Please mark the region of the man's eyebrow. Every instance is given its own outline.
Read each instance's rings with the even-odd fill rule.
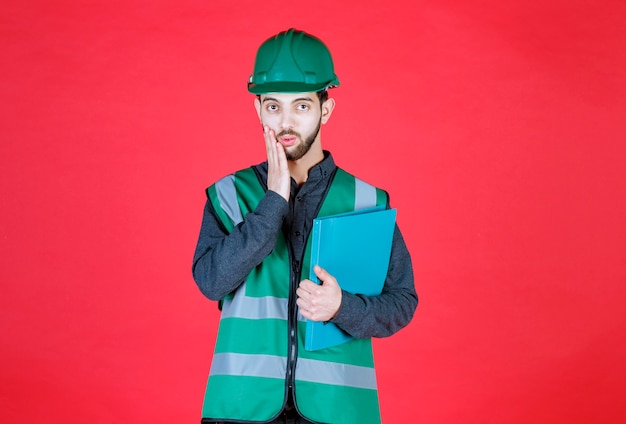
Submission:
[[[313,102],[313,100],[309,97],[301,97],[293,100],[292,103],[295,103],[301,101]],[[279,103],[278,99],[271,97],[265,97],[262,102],[263,103],[264,103],[268,101],[274,101],[278,103]]]

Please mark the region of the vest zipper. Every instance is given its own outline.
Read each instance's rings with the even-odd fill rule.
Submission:
[[[295,380],[295,370],[297,359],[297,316],[296,297],[295,292],[300,278],[301,268],[300,261],[292,260],[292,278],[290,282],[288,321],[288,331],[289,335],[288,342],[287,378],[288,391],[293,391]]]

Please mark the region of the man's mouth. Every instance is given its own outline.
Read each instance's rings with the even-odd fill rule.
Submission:
[[[286,147],[294,145],[296,143],[297,137],[293,135],[286,135],[278,137],[278,140],[282,145]]]

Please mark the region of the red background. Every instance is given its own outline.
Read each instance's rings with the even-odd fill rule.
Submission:
[[[0,275],[2,291],[0,297],[0,413],[3,422],[99,423],[197,423],[217,324],[217,308],[196,289],[190,270],[207,185],[228,172],[263,160],[264,148],[251,96],[245,90],[257,45],[272,34],[293,26],[320,36],[331,47],[342,86],[332,92],[338,104],[324,132],[324,145],[344,168],[389,191],[414,261],[420,304],[413,322],[394,337],[375,342],[383,416],[385,423],[560,423],[619,422],[625,415],[626,234],[625,9],[623,1],[459,1],[445,0],[354,2],[171,1],[9,1],[3,1],[0,24],[0,139]]]

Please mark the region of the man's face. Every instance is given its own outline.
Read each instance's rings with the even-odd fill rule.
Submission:
[[[319,140],[319,132],[321,124],[328,118],[323,119],[321,106],[317,94],[313,93],[301,93],[291,94],[273,93],[261,95],[255,103],[262,125],[266,125],[275,132],[277,140],[283,145],[288,160],[294,161],[302,158],[311,148],[314,143]]]

